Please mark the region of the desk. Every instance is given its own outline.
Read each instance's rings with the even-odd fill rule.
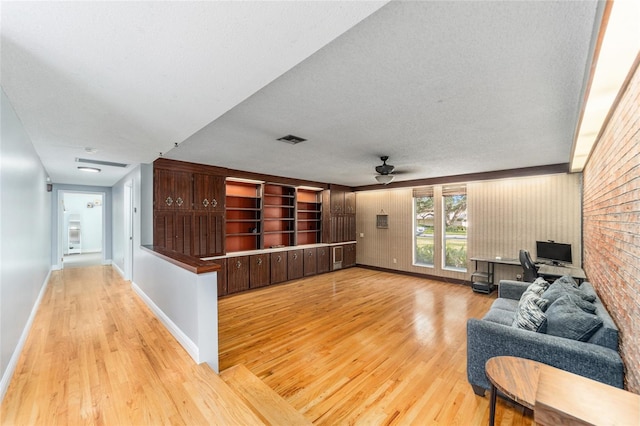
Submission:
[[[552,277],[559,277],[567,275],[571,276],[579,282],[586,280],[586,275],[583,269],[574,267],[568,267],[554,266],[545,264],[541,264],[539,267],[538,272],[540,275]]]
[[[536,424],[545,425],[640,425],[640,396],[590,379],[531,360],[509,356],[500,356],[487,360],[486,373],[491,385],[490,425],[494,425],[496,394],[498,389],[507,397],[529,409],[533,409]]]
[[[520,262],[516,259],[506,258],[473,257],[469,259],[475,262],[475,270],[471,275],[472,290],[484,293],[492,293],[494,286],[494,272],[495,264],[501,264],[515,266],[520,266]],[[478,268],[478,262],[482,262],[487,263],[487,270],[485,271]]]

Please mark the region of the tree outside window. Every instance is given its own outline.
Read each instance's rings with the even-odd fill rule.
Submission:
[[[444,230],[443,235],[444,257],[444,267],[453,269],[466,271],[467,259],[467,198],[465,189],[458,188],[447,190],[447,188],[443,189]]]
[[[434,238],[434,196],[414,197],[414,211],[415,235],[414,239],[415,243],[415,263],[424,266],[434,266],[434,253],[435,249]]]

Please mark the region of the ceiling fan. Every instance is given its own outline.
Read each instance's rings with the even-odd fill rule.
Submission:
[[[375,167],[376,172],[380,174],[375,176],[376,180],[380,183],[385,185],[390,183],[394,179],[395,175],[392,174],[394,170],[395,166],[385,163],[390,158],[387,156],[381,156],[380,158],[383,162],[383,164]]]

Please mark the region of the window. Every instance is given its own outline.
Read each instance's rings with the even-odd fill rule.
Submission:
[[[443,187],[442,193],[443,203],[443,240],[442,244],[444,252],[443,268],[466,271],[467,259],[467,203],[466,186],[461,186],[455,186]]]
[[[435,251],[434,236],[434,204],[433,187],[414,189],[414,264],[424,266],[434,266],[434,255]]]

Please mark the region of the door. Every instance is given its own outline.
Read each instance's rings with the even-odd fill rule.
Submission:
[[[254,255],[250,256],[250,278],[249,282],[250,288],[256,288],[266,286],[270,284],[270,264],[269,253],[263,254]]]
[[[225,203],[224,204],[225,182],[224,177],[199,173],[195,173],[193,176],[193,188],[194,210],[219,211],[224,211]]]
[[[322,273],[329,272],[330,268],[330,253],[329,247],[317,247],[317,272],[318,274]]]

